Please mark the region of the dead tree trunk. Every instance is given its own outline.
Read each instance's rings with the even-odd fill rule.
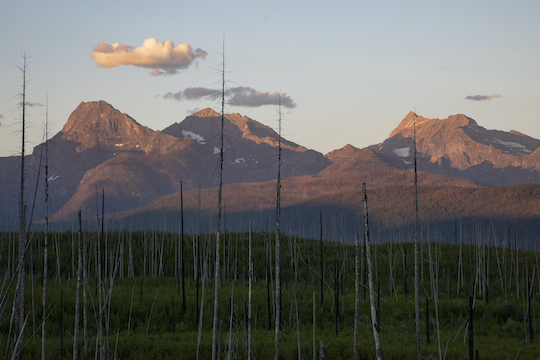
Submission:
[[[83,295],[83,342],[84,351],[83,352],[84,356],[84,360],[87,360],[89,356],[88,335],[88,328],[87,305],[87,298],[88,276],[88,256],[87,252],[88,246],[86,237],[83,237],[83,287],[82,291]],[[128,329],[129,332],[129,326]]]
[[[25,256],[27,245],[26,220],[25,183],[26,178],[25,165],[25,150],[26,126],[25,119],[26,97],[26,69],[27,71],[26,55],[23,55],[23,64],[20,68],[23,78],[21,98],[22,115],[21,124],[21,162],[19,200],[19,233],[18,256],[18,283],[16,291],[15,312],[15,337],[16,341],[13,352],[16,360],[20,358],[20,353],[19,346],[24,340],[23,336],[24,308],[25,278]]]
[[[278,360],[279,348],[280,314],[281,316],[281,282],[280,273],[281,269],[280,265],[281,261],[280,254],[280,215],[281,185],[280,181],[281,177],[280,171],[281,167],[281,93],[279,99],[279,120],[278,143],[278,165],[277,184],[276,221],[275,256],[275,265],[276,287],[276,300],[275,323],[275,347],[274,356],[275,360]]]
[[[320,211],[320,307],[322,312],[323,303],[324,299],[324,287],[323,274],[324,270],[323,255],[323,238],[322,217],[322,211]]]
[[[43,290],[42,301],[43,314],[42,315],[42,327],[41,331],[42,335],[42,345],[41,349],[42,355],[42,360],[46,360],[46,337],[47,291],[48,263],[48,227],[49,223],[48,202],[49,198],[48,197],[49,184],[48,177],[48,100],[47,98],[46,109],[45,138],[45,227],[43,257],[43,275],[42,286]]]
[[[100,359],[105,360],[105,342],[103,339],[103,317],[104,307],[103,300],[104,294],[102,274],[101,248],[101,244],[103,240],[104,236],[104,188],[102,194],[102,204],[101,231],[98,237],[97,246],[97,260],[96,279],[98,290],[98,316],[97,333],[97,337],[96,346],[98,347],[100,354]]]
[[[373,279],[373,270],[371,258],[371,249],[369,235],[368,217],[367,196],[365,183],[363,183],[363,190],[364,212],[364,235],[365,239],[366,255],[368,271],[368,278],[370,298],[370,304],[371,312],[372,324],[374,339],[376,350],[376,356],[377,360],[381,360],[382,356],[380,346],[379,336],[379,332],[377,320],[377,312],[375,308],[374,290]]]
[[[252,360],[251,359],[252,350],[251,352],[252,332],[252,292],[253,270],[252,247],[251,228],[250,224],[249,233],[249,243],[248,247],[249,251],[248,257],[249,261],[249,278],[248,283],[249,281],[248,300],[248,350],[247,348],[248,356],[248,360]]]
[[[76,299],[75,307],[74,324],[74,332],[73,355],[73,360],[78,360],[78,349],[79,327],[80,309],[81,295],[82,261],[82,234],[81,213],[81,209],[78,212],[78,259],[77,276]]]
[[[339,252],[336,253],[335,266],[335,290],[334,294],[335,310],[335,331],[336,337],[338,334],[339,311],[339,273],[338,262]]]
[[[220,240],[221,233],[222,203],[223,171],[224,149],[224,126],[225,82],[225,60],[224,49],[223,51],[222,76],[221,122],[220,137],[220,155],[219,178],[218,203],[218,209],[217,230],[216,237],[215,256],[214,295],[214,309],[213,326],[212,349],[212,360],[216,360],[217,354],[218,317],[219,288],[220,288],[220,250],[221,238]]]
[[[473,331],[473,297],[469,295],[469,358],[470,360],[474,360],[474,352]]]
[[[313,295],[313,313],[312,317],[313,329],[313,360],[316,360],[316,293],[314,290]]]
[[[181,187],[180,191],[181,197],[181,237],[180,241],[181,241],[180,247],[181,257],[181,266],[182,288],[182,296],[183,304],[182,308],[184,313],[186,312],[186,308],[185,287],[185,278],[184,255],[184,222],[183,199],[183,190],[182,183],[181,181],[180,187]]]
[[[421,349],[420,334],[421,334],[419,298],[419,254],[418,231],[418,209],[417,164],[416,132],[416,115],[415,113],[414,124],[414,182],[415,204],[415,212],[414,235],[415,236],[414,243],[414,268],[415,314],[416,331],[417,351],[417,359],[421,360]]]
[[[359,265],[360,267],[359,260],[360,253],[359,248],[359,238],[356,234],[355,249],[355,307],[354,324],[353,347],[353,360],[358,360],[358,338],[359,316],[359,291],[360,293],[359,284],[359,271],[360,273]]]

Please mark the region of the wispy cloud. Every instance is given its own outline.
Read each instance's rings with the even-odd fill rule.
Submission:
[[[178,101],[192,100],[211,99],[215,99],[219,96],[221,96],[221,91],[217,90],[200,87],[190,87],[183,90],[175,93],[169,92],[164,95],[163,98],[168,99],[172,99]]]
[[[503,97],[499,94],[494,94],[496,95],[480,95],[468,96],[464,99],[468,100],[477,101],[489,100],[494,98],[498,98]]]
[[[44,105],[40,103],[35,103],[27,101],[25,104],[26,106],[31,107],[43,107]],[[23,104],[23,102],[22,101],[17,104],[20,106],[24,105]]]
[[[207,52],[199,48],[193,50],[189,43],[179,44],[175,46],[172,40],[167,40],[160,42],[155,38],[149,38],[144,41],[142,47],[136,48],[130,45],[126,45],[117,43],[110,45],[104,42],[100,42],[93,50],[93,54],[91,58],[94,59],[99,67],[106,68],[115,67],[123,65],[131,65],[145,68],[154,69],[149,73],[154,76],[175,74],[178,70],[187,68],[198,58],[203,59],[207,56]]]
[[[231,89],[234,95],[229,99],[228,104],[249,107],[257,107],[265,105],[277,105],[280,100],[280,94],[276,91],[268,91],[264,92],[258,91],[250,87],[238,87]],[[284,93],[281,96],[281,104],[283,107],[292,109],[296,107],[297,105],[290,96]]]
[[[258,107],[268,105],[278,105],[279,101],[279,92],[275,91],[266,91],[264,92],[256,90],[250,87],[241,87],[228,88],[225,95],[228,97],[227,104],[232,106],[253,107]],[[173,99],[178,101],[193,100],[203,100],[201,99],[214,100],[221,96],[221,91],[215,89],[211,89],[199,87],[193,87],[174,93],[170,92],[164,95],[163,98],[168,99]],[[286,108],[292,109],[296,107],[297,105],[289,95],[283,93],[281,96],[281,105]]]

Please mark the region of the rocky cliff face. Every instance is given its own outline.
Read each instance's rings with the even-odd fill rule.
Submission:
[[[532,138],[515,131],[507,132],[495,130],[490,130],[478,125],[476,121],[462,114],[454,115],[442,120],[419,117],[410,112],[384,142],[368,147],[372,150],[393,160],[400,160],[404,166],[411,166],[414,149],[414,124],[416,119],[417,154],[419,167],[424,170],[454,176],[459,176],[491,186],[506,186],[515,185],[531,182],[540,183],[540,140]]]
[[[181,182],[184,190],[216,187],[218,179],[216,172],[219,163],[220,131],[221,115],[208,108],[188,117],[179,124],[173,124],[162,132],[153,130],[140,124],[128,115],[119,111],[104,101],[82,102],[71,115],[61,131],[48,141],[51,200],[51,212],[55,213],[53,220],[68,219],[76,214],[80,208],[84,215],[96,214],[96,192],[105,191],[107,213],[121,211],[144,205],[162,196],[179,191]],[[269,127],[247,117],[236,114],[227,114],[225,118],[225,158],[223,179],[225,184],[274,180],[277,175],[277,155],[278,135]],[[331,163],[323,155],[283,139],[283,154],[282,177],[316,174]],[[0,160],[0,165],[4,170],[0,177],[0,199],[5,206],[0,211],[4,213],[16,213],[16,196],[11,194],[17,194],[15,177],[6,175],[15,172],[18,162],[17,158]],[[33,169],[27,183],[36,184],[41,158],[44,154],[44,144],[39,144],[27,161]],[[38,201],[36,217],[43,216],[42,201]],[[38,195],[42,193],[43,181],[39,181]]]
[[[246,116],[238,114],[225,114],[224,119],[224,182],[228,184],[242,182],[256,182],[272,180],[277,177],[278,149],[278,134],[271,128]],[[217,163],[221,144],[220,136],[221,122],[221,115],[211,109],[206,109],[185,118],[182,122],[173,124],[162,132],[180,138],[188,138],[197,142],[200,153]],[[299,145],[282,138],[282,177],[289,177],[303,175],[315,175],[325,168],[331,163],[322,154]]]
[[[179,144],[176,140],[140,124],[128,115],[120,112],[104,101],[94,101],[96,102],[81,103],[71,115],[61,131],[61,140],[70,141],[78,144],[76,149],[78,153],[90,149],[100,149],[118,152],[125,151],[134,151],[166,153],[175,149]]]
[[[120,112],[104,101],[80,103],[71,115],[62,130],[48,141],[51,212],[55,212],[55,220],[73,218],[80,208],[85,216],[96,216],[96,193],[105,190],[107,214],[146,205],[159,198],[178,192],[182,183],[183,190],[217,187],[219,158],[221,115],[211,109],[202,110],[160,132],[143,126],[126,114]],[[288,183],[305,190],[291,189],[301,198],[319,196],[321,191],[331,197],[337,191],[356,191],[363,181],[385,186],[410,183],[409,176],[414,154],[414,132],[416,128],[418,168],[438,175],[426,175],[421,178],[440,187],[451,186],[473,187],[477,185],[459,178],[490,186],[508,186],[529,183],[540,183],[540,141],[515,131],[507,132],[486,129],[465,115],[455,115],[443,120],[418,117],[411,111],[384,142],[362,149],[348,145],[325,156],[282,138],[282,178],[294,178]],[[226,114],[224,121],[224,168],[223,179],[225,184],[272,182],[276,180],[278,135],[272,128],[240,114]],[[0,218],[9,219],[11,214],[17,214],[18,174],[19,157],[0,158]],[[28,158],[28,200],[38,193],[34,214],[36,219],[43,217],[43,178],[43,168],[44,144],[39,144]],[[304,185],[311,181],[315,184],[309,189]],[[242,184],[233,188],[242,190]]]

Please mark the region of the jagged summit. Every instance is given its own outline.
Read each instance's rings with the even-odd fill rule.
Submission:
[[[67,122],[58,136],[65,141],[72,141],[77,144],[76,151],[81,152],[90,149],[100,149],[112,151],[116,154],[125,151],[157,152],[161,153],[173,151],[186,145],[173,137],[151,129],[140,124],[130,116],[119,111],[105,101],[82,102],[70,116]]]
[[[75,132],[85,127],[99,128],[116,129],[123,123],[127,123],[131,126],[141,126],[138,122],[126,114],[122,113],[105,101],[101,100],[100,101],[82,102],[72,113],[61,131],[65,134]]]
[[[481,126],[473,119],[461,114],[452,115],[445,119],[428,119],[410,112],[383,143],[368,147],[391,161],[399,160],[402,166],[411,166],[414,149],[414,123],[416,119],[416,146],[421,168],[426,170],[447,175],[464,177],[490,186],[504,186],[522,184],[525,180],[516,171],[526,172],[527,182],[538,182],[540,167],[540,158],[537,150],[540,146],[540,140],[529,137],[515,131],[509,132],[494,130],[489,130]]]
[[[79,143],[77,150],[79,152],[92,148],[115,149],[135,149],[140,147],[140,139],[151,135],[154,131],[142,125],[126,114],[122,113],[103,100],[90,102],[82,102],[70,116],[67,122],[64,126],[61,132],[63,140],[69,140]]]
[[[219,117],[222,115],[210,108],[206,108],[206,109],[201,110],[194,113],[190,116],[196,117],[200,117],[202,118],[209,117]]]
[[[395,129],[390,134],[390,138],[400,133],[405,136],[412,136],[414,129],[414,123],[416,119],[416,122],[417,131],[422,128],[428,127],[443,128],[454,128],[466,126],[478,126],[475,120],[462,114],[453,115],[445,119],[437,119],[439,118],[429,119],[418,115],[411,111],[410,111]]]
[[[171,125],[163,130],[163,133],[180,138],[190,138],[207,147],[220,146],[217,143],[220,128],[219,121],[222,115],[210,108],[206,108],[191,115],[186,117],[183,121]],[[234,139],[233,143],[237,143],[245,141],[259,145],[266,144],[274,148],[278,146],[278,135],[272,128],[246,116],[236,113],[224,115],[226,136],[229,140]],[[282,147],[291,151],[302,152],[308,151],[308,149],[282,138]],[[241,146],[249,146],[246,143]]]

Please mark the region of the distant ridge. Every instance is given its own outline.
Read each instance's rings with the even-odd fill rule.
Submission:
[[[488,130],[481,126],[473,119],[461,114],[457,114],[444,119],[428,119],[420,116],[416,118],[416,125],[417,147],[420,168],[426,171],[453,176],[461,177],[490,186],[510,186],[528,183],[540,183],[540,140],[532,138],[515,131],[507,132],[496,130]],[[416,115],[410,111],[384,142],[369,147],[389,163],[394,164],[401,162],[403,166],[408,166],[412,163],[413,145],[413,126]]]
[[[389,213],[408,210],[407,195],[412,182],[413,128],[415,121],[421,186],[429,196],[439,196],[442,210],[433,205],[431,212],[441,214],[470,214],[460,210],[464,205],[442,198],[449,194],[484,194],[473,190],[489,186],[510,186],[531,183],[540,184],[540,141],[516,131],[487,130],[470,117],[460,114],[443,119],[429,119],[409,112],[384,142],[361,149],[348,144],[325,155],[283,138],[282,167],[283,204],[298,212],[295,216],[309,216],[303,210],[324,207],[336,214],[357,214],[356,198],[363,182],[379,194],[390,194],[388,199],[381,195],[375,199],[389,203],[376,205]],[[49,140],[51,203],[53,221],[73,220],[78,210],[82,210],[84,217],[93,218],[98,211],[96,199],[100,191],[106,192],[106,214],[140,214],[145,211],[157,211],[156,207],[167,204],[174,212],[180,184],[187,193],[195,191],[210,194],[205,201],[210,201],[217,185],[216,169],[220,144],[219,134],[221,115],[210,108],[200,110],[161,131],[154,131],[102,100],[81,103],[72,113],[61,131]],[[227,191],[226,211],[246,216],[264,215],[274,207],[278,135],[271,127],[241,114],[224,114],[225,125],[224,164],[223,178]],[[0,226],[17,213],[17,183],[10,174],[17,173],[18,157],[0,158]],[[39,144],[28,158],[28,184],[40,184],[36,194],[42,193],[43,181],[37,179],[44,144]],[[499,200],[494,192],[487,192],[486,208],[498,209],[496,214],[483,211],[488,216],[505,216],[506,204],[488,203]],[[518,186],[505,194],[528,197],[538,194],[536,186]],[[37,199],[34,214],[36,225],[43,216],[43,202]],[[27,198],[31,198],[35,191],[29,187]],[[403,214],[398,218],[406,222],[409,215]],[[536,216],[536,210],[531,209],[530,216]],[[391,201],[403,202],[392,207]]]

